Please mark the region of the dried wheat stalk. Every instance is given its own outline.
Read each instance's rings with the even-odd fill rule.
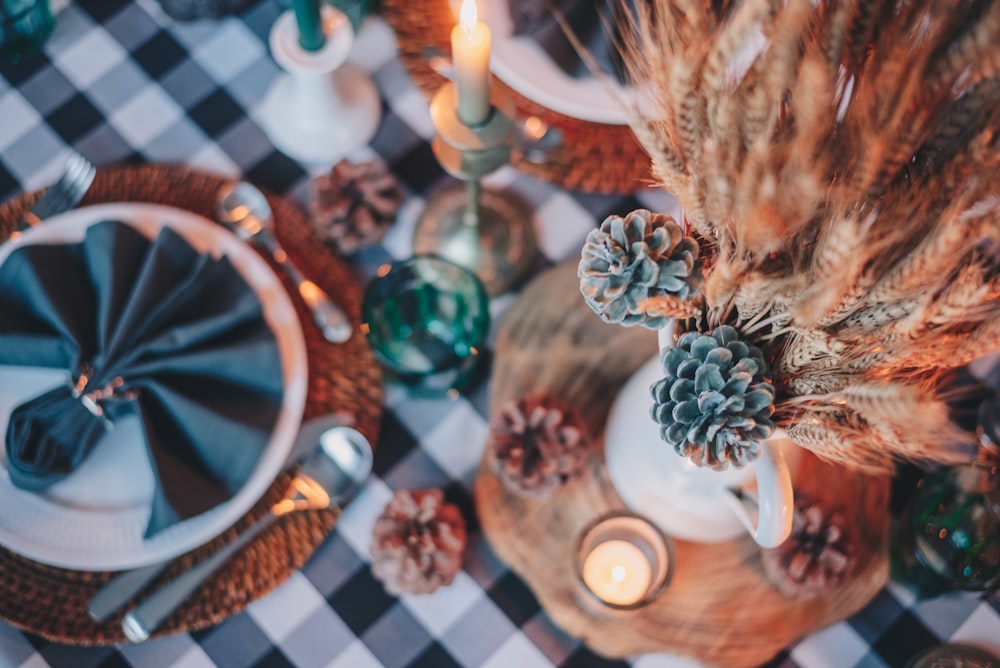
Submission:
[[[708,0],[653,0],[638,11],[632,38],[623,46],[625,61],[649,99],[631,108],[631,127],[652,158],[655,174],[684,207],[686,219],[707,249],[702,322],[734,324],[771,356],[777,390],[776,415],[793,440],[826,458],[869,471],[889,469],[897,458],[955,461],[966,456],[969,438],[950,422],[943,394],[951,371],[1000,345],[1000,0],[917,3],[889,0],[712,2]],[[659,302],[647,306],[688,319],[689,306]]]

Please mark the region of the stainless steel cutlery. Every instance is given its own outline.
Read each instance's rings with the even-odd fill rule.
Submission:
[[[96,174],[96,169],[87,159],[74,152],[68,160],[60,177],[47,189],[18,223],[15,234],[38,224],[45,219],[69,210],[77,206],[91,185]]]

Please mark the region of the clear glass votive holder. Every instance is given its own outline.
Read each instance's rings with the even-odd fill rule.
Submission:
[[[583,530],[576,555],[576,573],[582,598],[592,608],[609,612],[637,610],[651,603],[664,591],[672,576],[674,555],[672,543],[657,527],[644,518],[630,513],[620,512],[598,518]]]
[[[473,373],[486,340],[490,322],[488,297],[482,282],[470,271],[435,255],[415,255],[410,258],[382,266],[365,290],[361,310],[362,328],[375,355],[392,380],[396,380],[419,396],[440,396],[462,389]]]

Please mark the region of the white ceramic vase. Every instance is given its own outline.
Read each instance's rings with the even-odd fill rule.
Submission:
[[[605,433],[605,453],[608,470],[616,490],[630,509],[652,521],[667,533],[681,539],[699,542],[716,542],[735,538],[748,531],[762,547],[776,547],[790,534],[794,506],[790,466],[797,456],[797,447],[778,431],[763,444],[761,457],[750,466],[717,471],[698,466],[675,452],[671,446],[660,438],[658,425],[649,414],[653,401],[649,387],[663,377],[658,355],[642,366],[625,384],[612,407]],[[755,483],[757,508],[753,513],[737,490],[752,490]],[[672,326],[660,332],[661,346],[672,345]]]

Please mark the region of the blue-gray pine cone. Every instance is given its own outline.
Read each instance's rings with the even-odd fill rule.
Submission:
[[[589,307],[605,321],[626,326],[641,325],[651,329],[661,329],[671,319],[664,315],[655,316],[646,313],[641,303],[650,298],[667,295],[685,299],[700,286],[700,274],[696,265],[699,251],[697,241],[683,234],[683,230],[670,215],[653,213],[640,208],[624,217],[608,216],[599,227],[588,234],[578,269],[581,291]]]
[[[731,464],[738,468],[758,459],[762,442],[774,432],[774,425],[770,418],[773,409],[774,387],[766,381],[767,366],[760,349],[743,341],[735,328],[723,324],[709,335],[694,331],[684,333],[673,348],[662,350],[661,362],[665,377],[651,387],[654,403],[650,414],[660,426],[660,436],[680,454],[700,465],[723,471]]]

